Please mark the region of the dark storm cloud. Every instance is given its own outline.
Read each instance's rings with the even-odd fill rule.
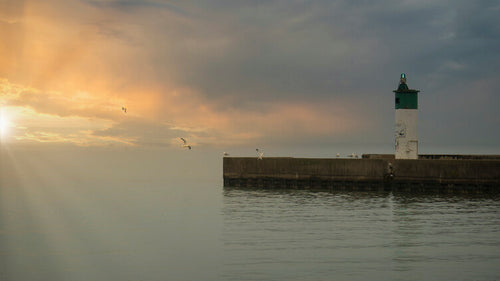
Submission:
[[[134,37],[147,46],[148,58],[152,66],[151,79],[156,80],[168,79],[169,83],[189,86],[208,99],[225,101],[223,108],[251,108],[262,102],[277,102],[284,101],[307,102],[347,98],[360,105],[352,110],[371,119],[370,114],[382,114],[379,126],[391,126],[393,121],[392,90],[397,87],[400,72],[407,72],[410,86],[421,90],[422,134],[436,141],[445,141],[447,135],[433,134],[432,120],[437,118],[446,123],[456,120],[468,120],[468,124],[480,123],[489,126],[498,125],[498,118],[495,107],[499,100],[493,89],[499,74],[500,24],[500,4],[496,1],[212,1],[90,1],[97,8],[114,9],[123,15],[117,17],[141,26],[145,32]],[[448,128],[455,139],[466,138],[463,131]],[[486,133],[486,128],[481,133],[491,140],[500,139],[498,133]],[[475,98],[477,88],[482,90],[480,99]],[[464,110],[471,103],[478,106]],[[375,134],[374,139],[384,138]],[[458,99],[462,102],[449,102]],[[375,129],[386,134],[385,130]]]
[[[185,1],[174,4],[167,2],[120,1],[98,2],[91,1],[95,5],[118,9],[148,9],[153,10],[152,19],[156,15],[165,17],[152,20],[136,19],[137,23],[145,24],[146,32],[144,39],[156,44],[158,54],[164,58],[164,63],[174,63],[177,70],[175,75],[180,83],[188,83],[208,95],[237,95],[244,99],[249,95],[265,99],[312,96],[317,97],[348,93],[362,93],[374,87],[388,85],[379,81],[392,79],[391,85],[397,83],[397,74],[406,69],[412,71],[410,78],[437,73],[447,76],[462,68],[478,70],[475,64],[492,62],[490,56],[498,46],[498,4],[492,1],[466,2],[447,1],[423,3],[403,1],[367,2],[337,1],[316,1],[312,2],[296,1],[213,1],[203,4]],[[161,9],[176,12],[178,18],[173,19],[160,13]],[[158,72],[162,72],[162,66],[156,66]]]
[[[111,0],[107,1],[106,0],[102,1],[84,1],[93,6],[100,8],[105,8],[116,9],[121,10],[127,12],[127,11],[134,12],[135,9],[147,8],[160,9],[167,9],[180,14],[187,15],[186,11],[173,4],[172,4],[167,1],[155,1],[119,0]]]

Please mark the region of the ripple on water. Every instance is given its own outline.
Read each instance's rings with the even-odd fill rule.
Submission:
[[[342,280],[363,279],[378,280],[397,279],[401,280],[438,279],[500,278],[500,274],[496,268],[500,265],[500,202],[499,198],[456,196],[377,192],[318,192],[306,191],[225,189],[222,213],[224,225],[223,233],[224,255],[223,277],[227,280],[300,280],[306,278],[313,280]]]

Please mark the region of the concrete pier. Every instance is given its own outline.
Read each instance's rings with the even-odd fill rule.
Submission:
[[[372,154],[364,155],[362,159],[342,159],[296,158],[265,158],[261,160],[255,157],[247,158],[225,157],[223,161],[224,187],[294,188],[374,190],[441,191],[465,191],[500,192],[500,156],[490,156],[486,157],[474,156],[437,156],[428,155],[418,159],[395,159],[389,155]]]

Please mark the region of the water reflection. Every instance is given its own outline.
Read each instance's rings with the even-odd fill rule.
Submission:
[[[398,200],[419,201],[433,201],[437,200],[441,201],[446,200],[465,200],[469,201],[484,200],[491,200],[496,201],[500,200],[500,193],[485,193],[445,192],[441,193],[429,192],[391,191],[379,190],[362,190],[358,191],[352,190],[318,189],[295,189],[273,188],[268,189],[255,187],[223,187],[223,193],[224,197],[231,196],[239,196],[236,194],[245,194],[251,196],[264,196],[264,197],[275,194],[282,194],[304,196],[316,196],[316,194],[344,195],[352,198],[373,197],[382,197],[393,196]]]
[[[496,195],[437,194],[379,192],[284,190],[274,190],[225,188],[223,192],[223,206],[222,210],[224,225],[223,238],[225,257],[223,276],[226,280],[268,279],[285,280],[300,280],[306,278],[317,280],[341,280],[364,279],[377,280],[398,279],[402,280],[429,279],[498,279],[500,275],[496,269],[500,264],[500,198]]]

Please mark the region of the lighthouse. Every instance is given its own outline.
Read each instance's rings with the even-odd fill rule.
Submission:
[[[406,83],[406,74],[401,74],[399,85],[397,89],[393,91],[395,94],[395,159],[418,159],[418,149],[417,126],[418,96],[419,90],[409,89]]]

